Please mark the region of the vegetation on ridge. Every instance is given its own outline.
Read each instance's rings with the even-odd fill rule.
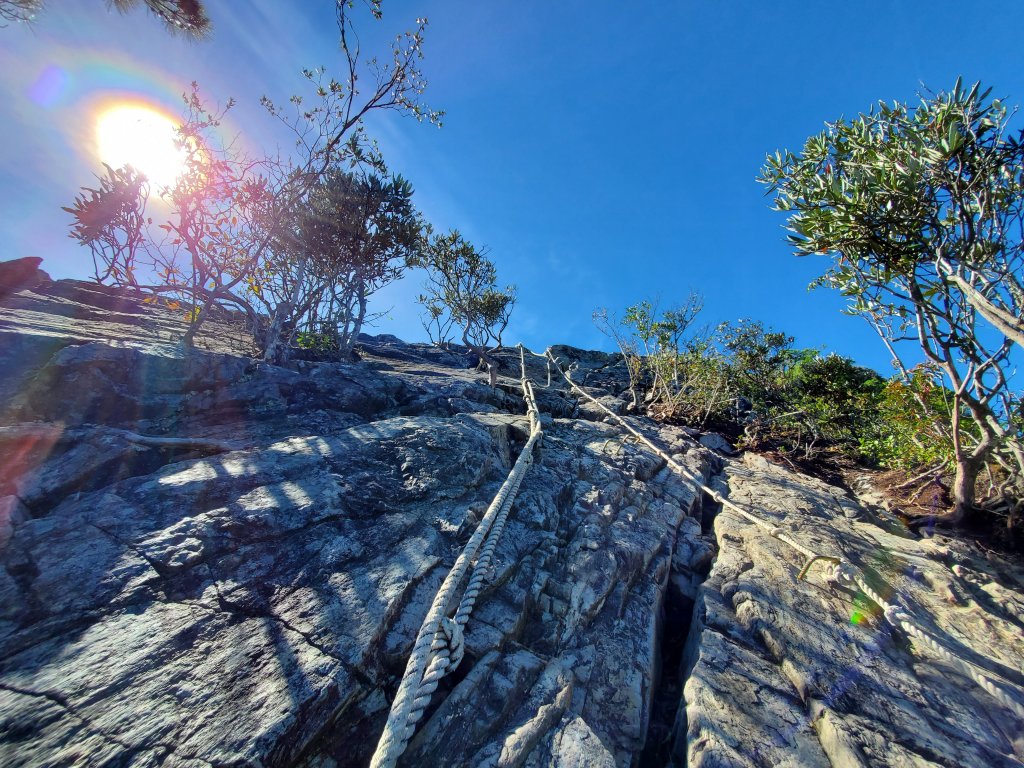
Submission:
[[[462,343],[471,349],[483,363],[490,365],[489,353],[502,347],[502,337],[515,304],[516,291],[514,286],[498,287],[496,267],[486,254],[486,249],[477,249],[458,232],[454,231],[435,237],[421,253],[418,264],[428,271],[428,280],[418,301],[426,310],[422,325],[433,343],[444,346],[449,344],[453,327],[460,330]]]
[[[435,321],[444,316],[461,327],[463,341],[484,358],[492,342],[498,345],[515,301],[513,289],[498,290],[494,264],[456,233],[435,236],[414,205],[412,185],[400,175],[393,175],[365,129],[364,118],[373,111],[392,110],[440,125],[442,114],[421,103],[426,83],[419,68],[426,20],[395,38],[389,66],[363,62],[352,29],[349,3],[338,3],[338,22],[346,75],[343,81],[327,77],[321,69],[304,71],[312,94],[292,96],[287,107],[262,98],[269,115],[295,137],[296,150],[289,156],[273,154],[251,157],[219,139],[217,130],[234,102],[217,109],[205,104],[196,83],[185,99],[185,117],[177,141],[185,154],[184,171],[170,187],[156,189],[134,168],[107,169],[96,188],[85,187],[67,210],[73,217],[71,236],[92,251],[96,280],[149,293],[186,312],[191,326],[182,341],[190,346],[208,314],[217,307],[243,312],[263,359],[283,361],[295,345],[346,359],[361,330],[375,318],[368,313],[369,297],[416,265],[428,271],[426,311]],[[171,211],[164,220],[155,222],[146,207],[155,193]],[[371,14],[380,19],[379,3],[371,3]]]
[[[1006,528],[1018,529],[1024,510],[1024,403],[1014,380],[1024,340],[1024,132],[1010,132],[1006,106],[976,85],[966,88],[958,81],[951,91],[924,98],[918,107],[887,103],[853,121],[839,120],[808,140],[801,153],[778,152],[768,157],[759,180],[776,194],[774,209],[789,213],[790,241],[799,255],[829,255],[832,263],[812,286],[832,286],[849,299],[848,313],[866,318],[891,353],[896,373],[888,380],[841,357],[792,348],[793,338],[748,320],[692,332],[702,301],[693,295],[681,307],[660,313],[646,300],[627,309],[620,323],[602,309],[594,319],[618,344],[630,367],[634,409],[639,406],[636,390],[642,386],[647,413],[659,418],[741,432],[743,444],[810,458],[824,447],[837,448],[852,458],[905,472],[913,498],[936,488],[949,511],[931,518],[954,525],[1003,521]],[[905,363],[908,340],[924,359],[917,366]]]
[[[793,337],[746,319],[698,330],[699,294],[666,312],[645,301],[629,307],[620,321],[602,309],[594,320],[618,345],[628,364],[632,407],[658,418],[731,431],[749,447],[771,447],[808,460],[834,448],[853,458],[906,472],[921,489],[939,489],[950,507],[940,520],[956,526],[997,517],[1013,528],[1024,511],[1024,404],[1014,378],[1024,342],[1024,136],[1009,130],[1007,107],[977,85],[965,87],[958,81],[950,91],[924,97],[918,106],[885,103],[853,120],[838,120],[808,140],[801,151],[770,154],[758,179],[775,195],[774,208],[789,214],[790,241],[799,255],[826,255],[832,260],[814,285],[834,287],[849,299],[849,312],[867,319],[891,353],[896,374],[888,380],[841,357],[793,347]],[[494,261],[455,230],[437,236],[413,204],[412,185],[390,170],[363,126],[368,113],[388,109],[438,123],[442,115],[421,103],[426,83],[419,68],[426,21],[395,39],[388,65],[365,72],[352,30],[349,3],[338,3],[338,24],[346,74],[340,82],[316,70],[305,71],[312,93],[280,106],[264,98],[267,111],[297,138],[294,154],[247,157],[216,139],[216,129],[231,106],[209,108],[194,85],[180,134],[187,170],[171,187],[155,189],[133,168],[111,169],[67,209],[74,217],[72,236],[92,251],[96,279],[148,293],[186,311],[191,326],[183,341],[190,344],[210,311],[221,306],[243,312],[264,359],[281,361],[298,345],[347,358],[360,331],[373,320],[367,303],[374,292],[416,267],[426,271],[423,327],[437,345],[459,340],[490,368],[517,299],[514,287],[500,288]],[[146,206],[152,194],[169,204],[170,215],[155,224]],[[922,363],[908,362],[906,341],[914,342]],[[370,3],[371,15],[380,19],[380,3]]]
[[[940,449],[935,473],[952,472],[952,508],[945,520],[960,524],[979,512],[978,478],[985,472],[990,487],[983,500],[1008,513],[1011,522],[1020,514],[1024,488],[1024,426],[1020,396],[1012,382],[1024,337],[1024,132],[1010,133],[1007,108],[977,84],[965,89],[958,80],[951,91],[924,98],[917,107],[886,103],[852,121],[838,120],[807,141],[800,155],[788,151],[768,157],[760,180],[775,194],[775,209],[789,213],[790,241],[799,255],[828,254],[833,261],[816,284],[833,287],[849,298],[849,313],[866,318],[888,346],[898,372],[898,392],[929,426],[931,448]],[[913,369],[904,364],[896,343],[914,339],[926,362]]]
[[[649,300],[628,308],[618,323],[605,309],[594,314],[599,327],[615,339],[630,371],[632,408],[657,418],[703,429],[711,428],[736,435],[744,447],[778,450],[805,461],[817,459],[823,451],[838,449],[851,456],[862,456],[871,440],[878,436],[877,413],[885,382],[878,374],[836,354],[822,355],[818,350],[793,348],[794,337],[765,327],[762,322],[746,319],[691,331],[703,301],[694,293],[682,307],[659,313]]]

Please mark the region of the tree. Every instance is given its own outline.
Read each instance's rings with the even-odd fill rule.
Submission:
[[[418,300],[427,310],[424,326],[428,331],[461,327],[462,342],[478,355],[481,364],[488,368],[493,386],[497,372],[490,354],[502,347],[502,335],[509,321],[516,297],[514,285],[499,290],[497,283],[497,271],[484,250],[478,250],[456,230],[432,239],[416,263],[428,271],[428,280],[425,286],[426,293],[419,296]],[[448,342],[446,330],[443,335],[430,336],[435,343],[444,344]]]
[[[793,349],[793,337],[766,327],[762,322],[746,319],[722,323],[713,330],[691,328],[704,303],[699,293],[692,293],[684,303],[663,313],[648,299],[628,307],[620,321],[603,308],[593,313],[596,326],[617,343],[629,373],[630,409],[640,408],[642,390],[647,414],[658,420],[678,422],[703,429],[711,424],[729,434],[741,434],[745,447],[773,449],[781,454],[801,451],[803,460],[816,459],[823,448],[855,455],[864,445],[870,457],[887,461],[890,457],[878,440],[879,402],[885,381],[877,374],[833,353],[824,357],[815,349]]]
[[[151,242],[149,271],[159,282],[145,287],[154,293],[169,293],[188,302],[189,327],[182,341],[189,347],[213,307],[228,305],[245,312],[255,334],[260,324],[243,291],[252,284],[254,273],[267,254],[286,214],[296,203],[296,173],[288,163],[269,157],[251,159],[219,141],[217,129],[225,113],[235,105],[232,99],[220,110],[209,109],[201,99],[197,83],[192,83],[192,93],[185,96],[186,114],[179,132],[179,143],[184,151],[183,171],[172,186],[159,192],[170,210],[167,219],[155,226],[165,234]]]
[[[6,24],[11,22],[20,23],[25,23],[33,21],[37,13],[41,10],[43,5],[42,0],[0,0],[0,27],[8,26]]]
[[[877,392],[875,413],[878,423],[875,429],[863,429],[860,441],[861,453],[885,466],[914,472],[928,466],[928,471],[920,474],[921,479],[935,480],[954,462],[954,448],[951,430],[953,395],[943,384],[943,375],[934,365],[922,364],[909,371],[907,376],[893,377]]]
[[[217,127],[233,100],[222,109],[210,108],[201,100],[197,84],[185,98],[186,114],[178,136],[186,154],[185,171],[171,188],[159,192],[172,211],[167,219],[155,225],[165,234],[160,238],[148,233],[146,273],[155,282],[143,287],[155,293],[170,294],[187,301],[191,326],[182,341],[190,345],[207,315],[215,306],[226,305],[245,311],[262,350],[277,351],[284,323],[272,323],[268,333],[252,302],[264,295],[288,302],[293,286],[305,279],[306,261],[300,249],[283,246],[295,235],[290,230],[320,184],[337,168],[384,170],[383,161],[365,132],[363,121],[374,110],[395,110],[439,125],[443,113],[427,108],[421,100],[426,84],[419,67],[426,19],[417,19],[415,29],[395,36],[390,59],[363,59],[352,25],[350,1],[337,3],[337,18],[345,72],[341,80],[326,76],[323,70],[304,70],[312,96],[295,95],[283,106],[265,97],[260,100],[272,118],[281,121],[295,137],[295,150],[289,155],[245,156],[235,145],[219,143]],[[381,18],[380,2],[373,0],[368,5],[374,18]],[[291,311],[277,312],[276,307],[267,307],[275,319]],[[114,219],[108,220],[107,229],[122,226]]]
[[[328,341],[328,345],[347,357],[367,318],[368,297],[384,286],[400,278],[419,253],[422,242],[422,220],[412,204],[412,185],[401,176],[383,177],[374,173],[356,174],[335,167],[310,194],[307,203],[297,217],[293,231],[285,236],[285,263],[279,267],[272,260],[269,278],[257,280],[261,289],[256,294],[273,314],[271,339],[278,340],[285,325],[295,332],[301,325],[307,333]],[[281,286],[288,297],[278,297],[273,308],[263,295]],[[266,351],[267,360],[275,357],[273,341]]]
[[[905,378],[910,375],[895,349],[898,341],[916,339],[926,359],[944,374],[952,398],[949,427],[954,457],[953,508],[945,520],[959,524],[974,515],[977,476],[987,462],[995,462],[1018,478],[1024,473],[1024,446],[1012,420],[1016,399],[1010,388],[1014,345],[1021,343],[1024,252],[1024,150],[1022,135],[1009,133],[1007,109],[977,85],[964,89],[959,79],[951,91],[923,97],[917,107],[884,103],[854,120],[829,123],[823,132],[808,139],[800,155],[788,151],[768,156],[759,180],[776,193],[774,209],[789,212],[790,241],[799,255],[831,254],[832,264],[815,284],[832,286],[850,298],[850,312],[866,317],[886,342]]]
[[[129,166],[116,170],[104,164],[106,175],[99,177],[99,188],[83,187],[72,206],[62,208],[75,218],[70,236],[90,248],[93,258],[95,279],[100,283],[107,281],[119,286],[139,287],[135,274],[137,253],[145,244],[145,228],[148,222],[145,212],[150,188],[145,177]]]
[[[659,319],[657,307],[647,300],[627,308],[622,324],[632,329],[643,346],[645,355],[652,361],[656,361],[662,364],[653,370],[655,387],[661,390],[664,400],[668,403],[681,388],[679,363],[684,340],[691,325],[703,307],[703,296],[692,291],[685,303],[663,311]]]
[[[112,0],[113,7],[124,13],[142,4],[152,13],[162,20],[169,31],[175,34],[179,32],[194,38],[206,37],[212,29],[203,4],[200,0]]]
[[[706,421],[715,409],[721,389],[709,385],[714,376],[708,376],[722,368],[707,365],[709,348],[702,334],[693,335],[691,326],[703,308],[703,295],[692,291],[685,302],[661,312],[651,300],[644,300],[627,308],[620,322],[604,308],[594,311],[593,317],[596,327],[615,341],[625,360],[630,379],[631,409],[639,407],[638,388],[645,385],[649,391],[646,398],[657,417],[665,419],[680,418],[687,421]]]
[[[798,355],[792,348],[793,336],[766,328],[762,322],[749,319],[741,319],[733,323],[723,323],[717,329],[716,336],[729,363],[729,372],[733,387],[738,394],[749,399],[754,410],[766,416],[776,416],[787,401],[786,392],[788,369],[797,361]]]
[[[202,38],[210,33],[211,25],[203,4],[200,0],[112,0],[109,4],[124,13],[141,4],[163,21],[168,30],[174,33],[181,33],[193,38]],[[0,21],[9,22],[32,22],[44,6],[43,0],[0,0]]]
[[[637,333],[624,320],[620,320],[606,308],[598,308],[593,312],[592,319],[597,329],[613,340],[619,349],[625,363],[629,379],[629,390],[632,400],[628,407],[631,411],[637,409],[640,403],[639,389],[643,386],[647,370],[641,350],[641,341]]]
[[[786,401],[784,407],[791,414],[791,421],[799,431],[793,443],[803,448],[805,457],[810,458],[820,441],[838,446],[853,454],[862,453],[862,442],[877,435],[879,428],[879,409],[885,380],[874,371],[855,365],[852,360],[833,353],[823,356],[814,350],[800,350],[795,356],[795,361],[786,372]]]

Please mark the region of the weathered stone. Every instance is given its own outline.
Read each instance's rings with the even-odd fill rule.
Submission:
[[[30,516],[28,510],[19,497],[12,495],[0,497],[0,550],[5,546],[13,534],[14,528]]]
[[[519,389],[519,350],[501,351],[498,386],[466,366],[464,351],[405,344],[391,336],[363,337],[360,364],[305,361],[277,367],[231,353],[224,317],[196,351],[179,348],[182,318],[130,294],[85,283],[57,282],[13,295],[0,307],[0,363],[9,364],[0,498],[0,760],[2,764],[358,766],[368,763],[419,627],[443,579],[529,436]],[[1013,765],[1021,756],[1021,725],[972,682],[886,626],[867,601],[824,584],[820,565],[802,582],[794,578],[803,563],[784,543],[729,511],[716,513],[709,496],[630,438],[602,411],[578,403],[541,357],[525,353],[526,372],[536,383],[546,437],[522,485],[465,633],[466,657],[438,689],[401,764],[525,766],[748,765]],[[750,457],[727,463],[693,442],[691,432],[638,419],[634,422],[696,476],[822,554],[841,553],[900,594],[916,617],[941,641],[1001,679],[1013,696],[1022,680],[1023,582],[1019,568],[958,543],[916,539],[835,488]],[[613,410],[626,410],[631,399],[622,356],[558,347],[553,350]]]
[[[40,257],[26,257],[9,261],[0,262],[0,300],[19,291],[36,287],[41,283],[49,281],[49,276],[39,268],[42,261]]]
[[[709,577],[700,590],[687,649],[686,709],[678,721],[676,759],[689,765],[1015,765],[1021,759],[1021,721],[935,654],[891,627],[867,597],[828,587],[820,565],[804,582],[794,579],[802,564],[800,554],[727,509],[714,520],[720,550]],[[754,511],[819,553],[842,556],[865,571],[879,590],[904,604],[918,624],[948,648],[1019,691],[1024,644],[1019,629],[971,605],[950,603],[946,586],[950,551],[975,561],[968,544],[897,536],[873,524],[851,520],[840,490],[753,458],[726,466],[729,500]]]
[[[698,440],[700,444],[720,454],[727,456],[732,456],[736,454],[735,448],[722,436],[716,433],[708,433],[699,436]]]

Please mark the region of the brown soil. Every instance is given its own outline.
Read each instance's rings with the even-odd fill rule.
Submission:
[[[953,505],[947,478],[926,479],[903,487],[919,473],[902,470],[881,470],[864,465],[837,450],[824,448],[811,459],[804,458],[800,452],[792,452],[772,447],[761,447],[754,452],[781,466],[812,476],[852,492],[855,482],[867,479],[871,486],[884,500],[885,505],[910,529],[925,534],[940,529],[945,535],[972,541],[981,547],[1020,558],[1024,557],[1024,531],[1021,526],[1008,527],[1006,515],[982,510],[968,523],[954,528],[943,524],[941,519]]]
[[[873,487],[886,501],[889,507],[910,529],[924,533],[940,529],[947,535],[973,541],[981,547],[1019,557],[1024,554],[1024,533],[1019,526],[1008,528],[1006,515],[980,510],[974,519],[955,527],[943,523],[941,519],[953,505],[947,478],[926,479],[907,485],[918,473],[904,470],[891,470],[881,471],[860,467],[853,474],[860,477],[867,477]]]

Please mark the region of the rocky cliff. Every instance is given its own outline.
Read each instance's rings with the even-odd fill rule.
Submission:
[[[360,766],[368,764],[426,609],[528,436],[517,352],[506,353],[496,389],[459,354],[382,337],[365,337],[359,363],[299,362],[281,368],[247,358],[244,334],[222,317],[193,351],[180,349],[181,315],[95,285],[62,281],[15,293],[0,303],[0,357],[5,408],[0,434],[0,761],[3,765]],[[885,512],[861,505],[845,491],[777,467],[756,456],[732,457],[716,440],[639,419],[633,422],[691,475],[768,522],[771,532],[732,512],[629,435],[597,406],[577,396],[536,357],[528,357],[544,427],[543,448],[523,483],[465,634],[466,656],[442,682],[400,765],[528,766],[1019,765],[1024,755],[1024,671],[1024,575],[1017,564],[955,540],[913,537]],[[778,533],[845,560],[963,663],[957,664],[891,624],[863,592],[828,580],[822,566],[797,579],[804,562]],[[620,411],[626,374],[618,357],[562,347],[555,350],[601,403]],[[965,669],[976,670],[998,690],[985,692]]]

